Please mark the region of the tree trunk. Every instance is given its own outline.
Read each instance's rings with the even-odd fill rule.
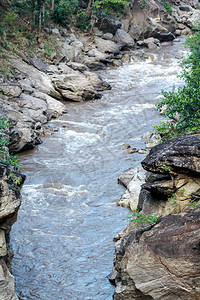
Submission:
[[[54,12],[54,8],[55,0],[52,0],[52,2],[51,9],[53,15]]]
[[[40,4],[39,13],[39,35],[41,33],[42,21],[42,7]]]
[[[45,18],[45,0],[43,0],[43,5],[42,10],[43,8],[43,15],[42,13],[43,18],[42,16],[42,22],[44,26]]]
[[[91,4],[92,4],[92,0],[89,0],[89,1],[86,13],[87,15],[88,16],[89,16]]]
[[[36,14],[37,0],[33,0],[32,4],[33,2],[33,9],[32,13],[33,21],[33,30],[35,28],[36,22]]]

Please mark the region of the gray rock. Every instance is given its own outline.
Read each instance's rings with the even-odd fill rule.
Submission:
[[[83,64],[75,62],[70,62],[66,64],[68,65],[66,66],[68,66],[74,70],[77,70],[81,72],[89,70],[87,66]]]
[[[1,205],[0,216],[1,227],[0,232],[0,300],[19,300],[15,293],[14,278],[9,271],[8,266],[10,263],[9,250],[10,229],[17,217],[17,213],[21,203],[21,196],[19,190],[22,186],[26,177],[15,170],[17,169],[6,164],[1,162],[0,165],[0,201]]]
[[[56,36],[57,38],[61,39],[61,35],[58,29],[57,28],[53,28],[52,30],[52,34]]]
[[[27,79],[23,79],[19,81],[19,83],[21,86],[23,92],[26,93],[30,94],[34,92],[34,89],[31,85],[31,81]]]
[[[97,28],[95,26],[93,30],[94,31],[94,35],[98,37],[102,37],[103,34],[104,33]]]
[[[143,169],[140,163],[139,165],[132,169],[132,168],[124,172],[124,174],[119,177],[118,182],[122,184],[127,188],[126,192],[122,195],[121,199],[117,202],[117,205],[119,205],[127,207],[133,210],[137,209],[141,186],[145,181],[146,173]]]
[[[182,11],[184,11],[188,12],[192,10],[192,7],[188,5],[181,5],[180,7],[179,5],[179,9]]]
[[[114,40],[117,42],[119,42],[126,45],[133,47],[135,43],[133,38],[125,31],[122,29],[117,29],[116,34],[115,32]]]
[[[48,69],[47,65],[45,64],[41,61],[35,58],[31,58],[30,61],[33,66],[39,70],[43,72],[46,72]]]
[[[74,36],[76,35],[72,33],[72,35],[71,33],[69,38],[70,42],[73,42],[77,40],[76,36]]]
[[[89,81],[92,85],[96,91],[100,91],[109,90],[111,89],[111,87],[109,83],[103,80],[102,79],[99,75],[93,72],[84,71],[84,74]]]
[[[72,46],[65,42],[64,44],[63,42],[63,46],[61,50],[62,51],[62,55],[65,56],[67,56],[65,57],[69,60],[74,60],[75,56],[76,56],[75,47]]]
[[[108,16],[98,16],[97,20],[96,21],[95,25],[98,29],[104,33],[112,33],[114,35],[117,29],[121,27],[123,25],[118,21],[113,19]]]
[[[103,63],[99,62],[94,61],[96,62],[88,62],[87,65],[89,68],[95,71],[99,70],[106,69],[105,65]]]
[[[88,100],[97,99],[101,97],[99,93],[95,91],[94,87],[92,85],[86,77],[80,73],[81,74],[73,74],[59,75],[52,77],[52,81],[56,89],[57,90],[61,93],[64,99],[74,101],[79,101],[77,102]]]
[[[33,94],[34,97],[41,99],[45,101],[47,105],[47,117],[49,120],[48,115],[52,116],[57,117],[67,112],[67,109],[65,105],[61,102],[51,97],[50,96],[40,92],[36,91]]]
[[[11,274],[6,265],[5,261],[2,259],[0,259],[0,296],[0,300],[19,300],[16,294],[15,293],[14,278]]]
[[[91,57],[95,57],[95,51],[93,50],[89,50],[87,53],[88,56]]]
[[[45,45],[44,43],[40,43],[39,47],[40,49],[44,49]]]
[[[30,80],[31,84],[31,86],[37,89],[42,92],[50,95],[58,99],[60,99],[62,98],[60,94],[55,90],[51,82],[51,79],[45,74],[41,72],[32,66],[29,65],[19,60],[13,59],[11,61],[13,67],[19,71],[20,72],[26,75],[26,77]]]
[[[106,53],[112,53],[116,54],[119,53],[120,50],[122,46],[121,44],[117,44],[114,42],[109,40],[105,40],[99,37],[95,37],[95,44],[97,45],[97,49],[101,52]]]
[[[13,84],[7,83],[9,84],[0,84],[0,91],[5,95],[10,98],[16,97],[20,96],[20,95],[22,92],[21,86],[18,84]]]
[[[102,36],[102,38],[108,40],[112,40],[113,38],[113,34],[111,33],[104,33]]]

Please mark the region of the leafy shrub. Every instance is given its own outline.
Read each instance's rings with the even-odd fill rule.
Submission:
[[[55,5],[54,14],[53,16],[56,21],[57,22],[65,26],[68,25],[69,25],[70,21],[71,18],[73,13],[77,10],[79,2],[79,0],[72,0],[74,1],[66,0],[61,0],[59,1],[55,1]]]
[[[165,1],[166,2],[161,2],[162,4],[165,8],[169,15],[170,14],[171,16],[172,12],[172,7],[169,3]]]
[[[10,141],[10,138],[7,132],[8,130],[11,126],[8,120],[5,118],[1,116],[0,117],[0,161],[3,162],[10,164],[14,166],[19,167],[18,156],[7,153],[7,149],[5,148],[9,145]]]
[[[142,9],[146,7],[147,5],[147,4],[146,0],[143,0],[139,2],[140,8]]]
[[[76,27],[83,31],[88,29],[90,26],[90,19],[86,12],[87,11],[81,10],[79,10],[76,15]]]
[[[98,0],[94,2],[93,3],[92,7],[93,11],[98,11],[102,10],[109,14],[110,13],[114,11],[115,12],[122,12],[122,9],[130,4],[128,1],[122,0]]]
[[[166,140],[179,135],[191,132],[195,132],[200,130],[200,30],[198,29],[197,33],[186,41],[186,47],[190,50],[187,58],[183,60],[181,65],[183,70],[181,76],[185,81],[185,85],[177,89],[173,88],[172,91],[167,92],[163,92],[164,98],[157,106],[158,109],[164,109],[164,116],[169,118],[168,122],[163,123],[163,122],[159,125],[155,126],[155,131],[162,136],[162,140]]]
[[[158,221],[159,217],[156,215],[144,214],[141,212],[137,210],[138,211],[133,212],[131,216],[129,218],[130,222],[132,222],[136,224],[134,225],[138,225],[142,228],[147,227],[154,224]]]

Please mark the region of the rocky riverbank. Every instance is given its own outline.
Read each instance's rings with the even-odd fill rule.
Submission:
[[[46,134],[51,134],[51,130],[47,125],[50,120],[67,112],[67,101],[83,101],[99,99],[103,91],[112,87],[101,79],[94,71],[111,66],[118,66],[125,61],[134,60],[153,59],[153,54],[145,55],[141,47],[148,47],[152,51],[164,41],[169,41],[180,35],[190,33],[192,26],[196,24],[196,16],[198,16],[198,1],[171,1],[173,8],[172,15],[169,15],[163,5],[158,1],[146,1],[146,6],[142,9],[138,0],[133,2],[125,18],[120,20],[106,19],[95,19],[91,33],[83,33],[73,30],[55,29],[46,28],[44,33],[48,36],[55,35],[57,52],[51,54],[45,53],[44,45],[38,39],[38,46],[37,53],[46,56],[45,63],[38,59],[37,55],[31,57],[26,53],[3,51],[2,59],[7,61],[11,72],[8,77],[1,74],[0,83],[0,114],[11,121],[10,133],[11,141],[9,148],[11,152],[16,153],[33,148],[38,144],[42,142],[41,137]],[[9,244],[9,235],[10,229],[16,218],[21,201],[20,190],[26,177],[14,168],[6,164],[1,163],[1,234],[1,285],[0,300],[18,299],[14,292],[14,280],[7,267],[12,253]],[[118,272],[115,283],[119,286],[122,279]],[[142,199],[140,203],[142,209],[146,209]],[[141,290],[142,296],[147,292]],[[191,195],[196,195],[193,189]],[[147,187],[143,190],[148,191]]]
[[[21,198],[20,191],[23,185],[25,178],[25,176],[17,171],[16,168],[4,163],[0,163],[0,197],[1,201],[0,220],[0,300],[14,300],[18,298],[15,293],[14,279],[9,270],[10,263],[13,253],[12,249],[10,245],[10,233],[11,227],[17,219],[17,213],[21,203]]]
[[[144,55],[141,47],[147,47],[152,50],[159,46],[160,42],[172,40],[178,35],[190,33],[191,28],[196,24],[199,13],[197,1],[175,1],[171,1],[172,9],[171,16],[166,10],[164,6],[158,1],[151,0],[146,2],[146,6],[142,8],[139,1],[134,1],[128,10],[125,19],[116,20],[109,18],[99,18],[93,20],[93,26],[89,34],[71,30],[45,28],[44,35],[55,37],[56,45],[56,52],[49,54],[45,51],[43,43],[38,38],[38,48],[33,58],[26,53],[21,53],[15,50],[12,54],[3,49],[2,57],[7,59],[11,74],[7,77],[1,75],[0,82],[1,97],[0,102],[0,113],[11,120],[12,126],[10,133],[11,137],[10,151],[17,152],[33,148],[42,141],[40,136],[48,132],[42,127],[50,120],[66,112],[66,101],[86,101],[100,98],[102,91],[111,88],[109,84],[103,81],[94,71],[111,65],[118,66],[124,61],[148,59],[153,59],[153,55]],[[36,56],[45,58],[46,64],[40,60]]]
[[[200,134],[192,134],[173,139],[154,147],[142,162],[143,167],[147,172],[144,184],[144,176],[142,176],[142,184],[138,199],[136,193],[129,193],[129,206],[136,208],[144,214],[157,215],[158,221],[153,225],[146,228],[138,228],[132,221],[120,234],[115,237],[116,245],[116,255],[114,263],[114,269],[110,279],[116,286],[114,299],[199,299],[200,295],[199,274],[199,264],[200,208],[199,204],[200,196],[200,181],[199,177],[200,167]],[[119,180],[129,186],[138,185],[141,174],[141,170],[137,168],[134,173],[129,170]],[[136,177],[136,172],[140,175]]]

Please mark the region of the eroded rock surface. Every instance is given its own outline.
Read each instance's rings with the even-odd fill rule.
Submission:
[[[20,190],[25,180],[25,176],[20,173],[13,167],[3,163],[0,163],[0,200],[1,204],[0,215],[0,300],[17,300],[18,298],[15,294],[14,278],[11,274],[7,265],[10,261],[12,252],[10,248],[9,239],[10,230],[17,217],[17,213],[21,203],[21,199]]]
[[[164,299],[168,300],[170,299],[197,300],[200,296],[200,274],[199,270],[200,260],[199,256],[200,252],[199,244],[200,232],[200,207],[196,208],[179,215],[170,215],[165,217],[160,220],[159,224],[155,225],[151,230],[144,232],[134,229],[121,239],[116,247],[116,256],[115,267],[116,275],[115,279],[116,289],[114,297],[115,300],[124,299],[155,299],[160,300]]]
[[[146,183],[140,181],[141,189],[138,198],[138,202],[137,209],[145,215],[157,215],[158,219],[157,223],[150,225],[141,224],[137,225],[131,222],[122,232],[115,237],[116,242],[116,255],[114,263],[114,270],[111,276],[111,280],[116,286],[114,297],[115,300],[124,299],[164,299],[168,300],[175,299],[199,299],[200,295],[200,248],[199,244],[200,238],[200,180],[199,175],[200,153],[200,134],[192,134],[175,138],[152,148],[149,154],[143,161],[142,165],[148,173],[146,173]],[[120,180],[128,188],[131,182],[133,186],[139,182],[134,179],[133,172],[128,171]]]
[[[145,170],[157,173],[161,172],[162,173],[168,173],[169,170],[173,171],[190,172],[200,173],[200,134],[191,134],[187,136],[182,136],[163,143],[156,146],[150,151],[150,153],[142,163]]]

